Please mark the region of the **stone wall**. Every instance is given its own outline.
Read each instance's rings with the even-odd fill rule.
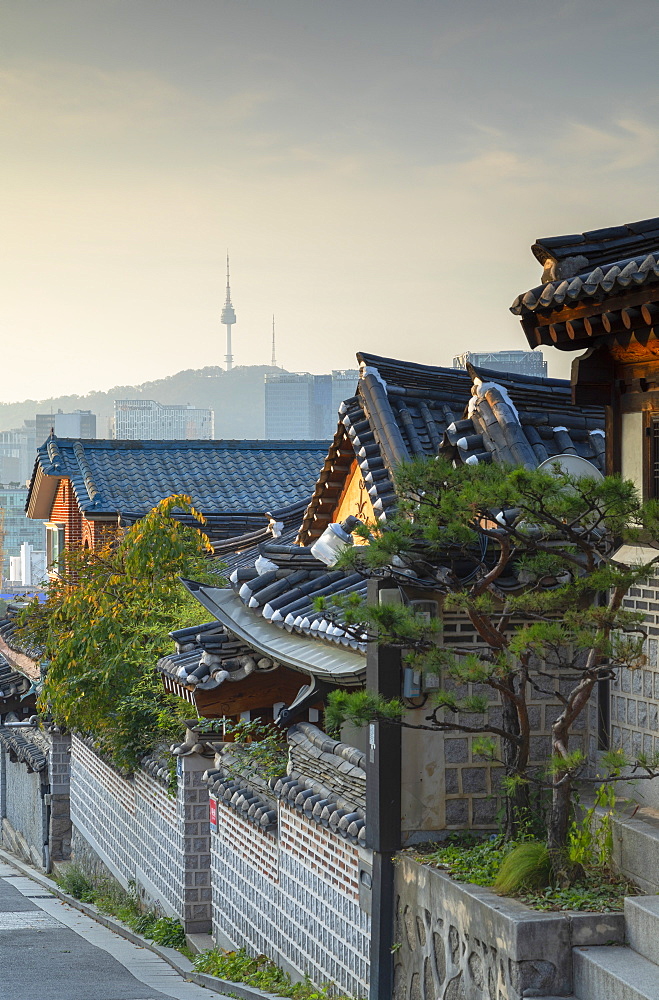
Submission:
[[[3,751],[1,756],[2,806],[2,831],[1,840],[3,847],[41,869],[46,867],[44,849],[47,834],[46,809],[42,794],[45,783],[40,772],[28,773],[26,766],[21,761],[11,761],[7,752]]]
[[[624,914],[550,913],[530,910],[516,900],[503,899],[484,887],[455,882],[441,872],[402,857],[396,867],[396,904],[394,1000],[522,1000],[526,997],[557,997],[571,994],[573,981],[572,948],[624,943]]]
[[[622,748],[630,759],[643,754],[651,756],[659,753],[659,579],[653,578],[643,585],[631,588],[623,603],[626,609],[641,612],[644,618],[647,636],[645,649],[646,665],[633,670],[627,668],[619,670],[615,679],[610,682],[609,710],[610,718],[610,740],[612,748]],[[631,786],[620,787],[620,797],[630,796],[644,806],[659,809],[659,780],[638,782]],[[597,738],[596,717],[593,711],[590,728],[590,758],[594,764],[597,760]]]
[[[71,758],[71,816],[74,829],[74,859],[84,860],[86,866],[100,861],[125,888],[133,880],[144,904],[181,919],[188,933],[210,930],[211,910],[209,835],[207,792],[201,777],[207,762],[195,755],[181,758],[177,797],[170,796],[166,788],[141,769],[131,778],[122,777],[82,741],[74,737]]]
[[[419,774],[429,773],[427,802],[423,802],[426,812],[432,812],[437,830],[481,829],[486,830],[496,827],[496,814],[500,804],[499,795],[501,767],[483,760],[473,753],[474,736],[457,732],[436,737],[428,733],[403,735],[403,757],[411,757]],[[551,726],[562,707],[554,695],[528,691],[529,717],[533,735],[531,741],[531,763],[541,764],[551,754]],[[448,643],[477,647],[477,635],[472,625],[462,616],[445,615],[444,640]],[[458,697],[475,694],[484,694],[490,699],[488,713],[489,721],[499,724],[501,719],[501,703],[487,686],[471,685],[458,686],[449,682],[446,687],[454,690]],[[577,748],[584,740],[588,720],[585,712],[575,723],[572,748]],[[432,779],[437,768],[443,773],[443,788],[436,789],[432,800]],[[405,801],[410,795],[403,789],[403,809],[413,815],[420,813]],[[428,710],[420,709],[414,713],[415,721],[422,721]],[[430,831],[433,821],[424,817],[420,828]],[[565,681],[554,685],[562,694],[567,686]],[[479,716],[471,716],[464,721],[478,725]],[[404,818],[404,829],[413,829],[413,823]]]
[[[365,808],[365,754],[356,748],[333,739],[310,723],[301,722],[289,729],[287,737],[289,745],[289,774],[297,774],[316,779],[320,785],[330,789],[339,798],[344,798],[353,805]]]

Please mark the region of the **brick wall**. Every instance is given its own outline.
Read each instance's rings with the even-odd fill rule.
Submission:
[[[82,541],[82,517],[70,480],[62,479],[59,484],[53,504],[50,519],[65,526],[65,543],[66,547],[78,546]]]
[[[82,741],[74,737],[72,746],[71,783],[71,816],[74,829],[74,856],[89,859],[91,851],[125,887],[133,879],[143,901],[181,919],[188,932],[209,930],[211,907],[209,837],[207,793],[201,777],[208,761],[195,757],[182,758],[177,797],[172,799],[164,787],[142,770],[129,779],[122,777],[102,760]]]
[[[246,947],[252,954],[264,953],[296,976],[308,973],[316,982],[329,980],[356,997],[367,993],[370,917],[360,908],[358,878],[360,849],[284,803],[279,803],[277,831],[264,833],[221,801],[217,803],[218,831],[211,834],[211,872],[213,895],[213,932],[220,946]]]

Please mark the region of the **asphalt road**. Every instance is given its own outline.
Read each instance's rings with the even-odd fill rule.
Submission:
[[[8,865],[0,863],[0,1000],[173,1000],[211,1000],[219,995],[186,981],[158,956],[127,941],[51,895],[43,888]]]

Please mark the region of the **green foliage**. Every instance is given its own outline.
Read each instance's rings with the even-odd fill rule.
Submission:
[[[550,471],[507,468],[497,464],[454,465],[440,455],[434,459],[419,458],[400,466],[396,473],[397,511],[386,523],[368,526],[368,545],[352,547],[341,564],[399,585],[402,595],[423,589],[449,613],[458,613],[470,622],[478,641],[460,644],[460,632],[443,633],[440,619],[430,621],[403,602],[371,606],[355,598],[336,602],[334,614],[344,628],[401,650],[406,664],[423,673],[440,677],[426,701],[423,728],[477,734],[477,754],[504,764],[507,797],[506,836],[518,840],[520,809],[527,812],[532,786],[551,788],[558,806],[548,817],[553,859],[566,844],[572,782],[584,771],[585,755],[570,745],[571,733],[598,681],[611,678],[619,667],[639,668],[644,662],[643,614],[622,607],[628,589],[654,573],[653,564],[629,566],[612,559],[621,539],[633,541],[659,537],[659,503],[642,504],[633,483],[612,476],[600,481],[567,475],[557,465]],[[553,759],[533,766],[529,697],[553,698],[560,689],[561,708],[552,725]],[[331,696],[330,717],[334,725],[346,720],[361,725],[388,709],[360,691]],[[650,778],[659,772],[659,758],[633,761],[632,768]],[[504,709],[487,713],[493,703]]]
[[[58,886],[65,892],[77,899],[83,902],[92,902],[96,891],[95,885],[87,873],[77,865],[69,863],[56,878]]]
[[[427,845],[425,850],[416,849],[413,855],[420,862],[443,868],[457,881],[468,882],[483,886],[491,886],[504,858],[510,849],[498,836],[485,840],[479,839],[476,835],[462,834],[455,834],[439,845]]]
[[[182,719],[190,712],[182,701],[165,693],[155,670],[155,662],[171,648],[170,630],[202,622],[205,616],[202,607],[179,586],[181,575],[219,583],[219,578],[210,571],[206,556],[210,545],[203,532],[183,525],[170,516],[174,510],[186,511],[203,524],[203,517],[193,508],[189,496],[172,496],[161,503],[131,528],[107,541],[95,552],[77,550],[64,553],[60,580],[52,585],[45,605],[32,604],[22,615],[21,634],[24,640],[43,651],[42,661],[48,669],[39,707],[50,713],[57,724],[90,736],[118,767],[131,771],[142,757],[180,732]]]
[[[484,841],[471,834],[455,834],[441,844],[422,845],[411,854],[419,862],[444,869],[457,881],[492,887],[502,866],[518,847],[534,847],[536,859],[546,850],[543,844],[529,842],[518,845],[503,842],[499,836]],[[546,881],[540,880],[537,889],[523,888],[513,894],[527,905],[535,909],[548,911],[563,910],[614,912],[622,910],[625,896],[636,895],[639,889],[622,877],[603,868],[587,868],[578,884],[567,888],[557,887],[551,884],[551,873],[545,867]]]
[[[316,985],[307,977],[303,982],[293,983],[289,975],[278,967],[264,955],[252,957],[243,949],[232,952],[226,952],[219,949],[212,949],[196,955],[194,959],[194,966],[197,971],[260,989],[278,996],[290,998],[294,1000],[352,1000],[345,995],[338,993],[331,983]]]
[[[518,897],[521,901],[535,909],[546,911],[565,911],[619,912],[623,910],[625,897],[639,894],[639,888],[624,878],[607,872],[597,871],[587,871],[580,883],[564,888],[548,885],[534,892],[523,892]]]
[[[507,854],[503,860],[494,882],[494,890],[503,895],[511,895],[526,890],[536,889],[548,884],[551,879],[552,872],[551,863],[547,846],[543,843],[529,841],[517,845]]]
[[[151,938],[155,944],[176,949],[180,949],[186,946],[186,936],[180,921],[175,918],[167,917],[160,917],[156,921],[152,928],[146,936]]]
[[[266,779],[277,778],[285,774],[288,762],[288,747],[284,732],[273,724],[255,720],[240,720],[236,723],[230,719],[214,720],[214,726],[223,723],[225,735],[232,737],[234,741],[231,747],[233,762],[228,764],[229,769],[245,776],[256,775]]]
[[[328,726],[334,731],[339,729],[346,722],[359,726],[363,726],[373,719],[382,718],[392,720],[400,719],[404,710],[403,703],[396,699],[388,701],[379,696],[364,690],[350,692],[335,690],[329,694],[325,715]]]

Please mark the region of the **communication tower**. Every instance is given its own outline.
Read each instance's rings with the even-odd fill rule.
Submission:
[[[224,307],[221,314],[221,323],[226,326],[226,352],[225,359],[227,372],[231,370],[233,366],[232,343],[232,327],[236,320],[236,315],[231,301],[230,288],[229,257],[227,252],[226,287],[226,297]]]

